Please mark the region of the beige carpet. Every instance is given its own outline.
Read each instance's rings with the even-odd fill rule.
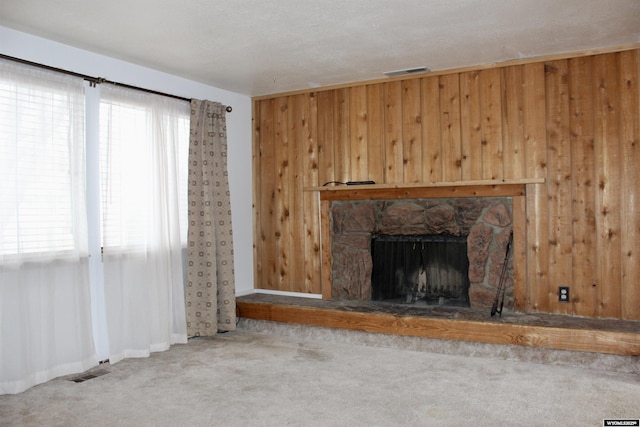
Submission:
[[[604,418],[640,418],[640,375],[637,370],[638,359],[588,355],[568,352],[553,352],[545,359],[540,351],[510,347],[486,347],[431,340],[399,340],[395,337],[242,320],[238,332],[224,334],[212,339],[195,339],[144,359],[128,359],[111,366],[103,366],[109,373],[81,383],[59,378],[17,395],[0,395],[0,426],[285,426],[437,426],[442,425],[505,426],[563,425],[568,426],[601,426]]]

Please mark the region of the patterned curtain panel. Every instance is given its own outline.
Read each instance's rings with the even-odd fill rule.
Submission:
[[[188,232],[186,308],[188,336],[212,336],[219,332],[235,330],[235,287],[231,214],[227,167],[227,151],[225,106],[211,101],[191,100],[191,109],[189,162],[188,209],[189,226]]]

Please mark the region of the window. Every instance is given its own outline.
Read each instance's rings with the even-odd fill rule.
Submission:
[[[100,162],[102,241],[105,249],[114,248],[124,251],[149,250],[154,244],[149,237],[157,235],[157,221],[164,221],[168,224],[171,217],[179,217],[180,239],[186,246],[187,226],[186,216],[187,204],[187,181],[189,130],[189,103],[160,96],[138,93],[113,87],[102,87],[100,107]]]
[[[85,145],[85,101],[83,79],[0,60],[0,322],[2,326],[0,337],[1,360],[0,379],[0,393],[17,393],[31,386],[55,377],[85,370],[98,363],[91,328],[92,318],[88,268],[88,235],[86,210]]]
[[[84,161],[84,97],[82,80],[52,73],[35,70],[25,73],[24,66],[3,62],[0,77],[0,265],[15,264],[28,261],[42,261],[87,255],[86,232]]]
[[[5,327],[0,335],[3,364],[0,377],[0,393],[15,393],[54,377],[83,371],[97,364],[98,357],[107,357],[114,363],[125,357],[137,357],[168,348],[170,344],[187,341],[182,266],[182,247],[186,238],[186,207],[189,125],[189,103],[106,85],[99,88],[100,102],[94,91],[85,96],[83,79],[0,60],[0,316]],[[105,252],[103,263],[96,257],[89,258],[89,236],[94,254],[98,247],[100,231]],[[94,127],[99,112],[100,136]],[[91,187],[91,197],[87,198],[87,181]],[[90,126],[89,137],[85,136],[85,126]]]
[[[112,364],[123,358],[147,356],[150,352],[167,349],[174,342],[186,342],[182,247],[185,237],[181,236],[181,229],[187,218],[182,217],[180,190],[188,183],[180,179],[188,165],[181,154],[188,155],[188,127],[190,111],[188,102],[104,84],[100,89],[100,210],[102,221],[103,270],[105,305],[109,339],[109,358]]]

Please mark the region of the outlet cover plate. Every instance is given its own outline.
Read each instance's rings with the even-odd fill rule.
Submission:
[[[569,287],[567,286],[560,286],[558,296],[559,294],[559,301],[562,302],[570,302],[570,296]]]

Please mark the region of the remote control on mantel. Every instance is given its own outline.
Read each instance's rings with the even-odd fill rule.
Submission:
[[[368,181],[350,181],[346,182],[346,185],[370,185],[375,184],[375,182],[370,180],[366,180]]]

